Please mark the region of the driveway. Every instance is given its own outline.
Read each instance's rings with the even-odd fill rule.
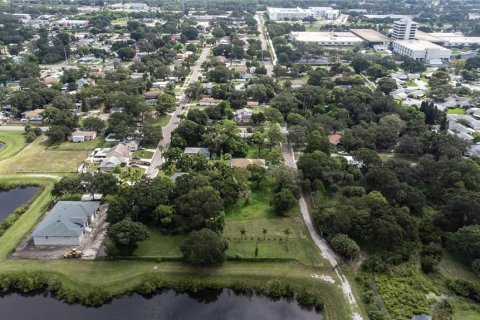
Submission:
[[[319,249],[323,257],[328,260],[338,277],[340,281],[341,288],[347,301],[348,301],[351,307],[352,315],[352,319],[357,320],[361,320],[363,319],[358,312],[358,307],[350,285],[346,277],[343,275],[338,267],[338,263],[334,253],[324,239],[320,237],[316,231],[312,220],[309,211],[307,204],[303,195],[302,195],[299,201],[301,212],[306,225],[311,237],[315,244]],[[281,146],[285,161],[285,165],[292,168],[297,169],[296,162],[293,149],[290,143],[286,143]]]
[[[186,111],[187,102],[188,100],[185,94],[185,90],[188,86],[188,85],[196,82],[201,74],[201,65],[206,59],[210,51],[210,47],[205,47],[195,65],[191,74],[187,79],[182,89],[182,93],[179,99],[178,105],[172,115],[168,124],[162,128],[163,138],[155,152],[150,165],[145,173],[148,178],[153,178],[157,176],[159,170],[159,166],[163,163],[163,158],[162,151],[167,149],[170,144],[172,132],[177,128],[181,119],[178,117]]]

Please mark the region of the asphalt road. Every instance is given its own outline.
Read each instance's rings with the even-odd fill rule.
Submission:
[[[190,76],[186,80],[182,90],[182,94],[180,97],[178,105],[172,115],[168,124],[162,128],[163,138],[155,152],[150,165],[146,171],[146,176],[150,178],[156,177],[159,171],[159,167],[163,162],[162,150],[166,150],[170,144],[172,132],[177,128],[181,120],[179,116],[185,112],[188,100],[185,94],[185,90],[188,86],[188,85],[196,82],[201,74],[201,65],[206,59],[210,50],[210,47],[204,47],[200,56],[196,63]]]
[[[342,274],[340,269],[338,267],[338,262],[334,253],[330,248],[325,239],[321,238],[315,229],[313,222],[311,218],[307,204],[303,195],[302,194],[299,202],[302,215],[311,237],[315,244],[319,249],[323,257],[328,260],[337,275],[340,282],[340,285],[345,297],[350,305],[352,313],[352,319],[357,320],[362,320],[361,316],[358,312],[358,307],[350,285],[346,277]],[[293,149],[290,143],[286,143],[281,145],[283,156],[284,154],[285,165],[292,168],[297,168]]]
[[[262,13],[255,15],[255,18],[257,22],[257,25],[259,33],[259,38],[261,42],[261,46],[262,50],[269,52],[269,47],[267,38],[265,34],[265,27],[264,22],[260,15]],[[273,73],[273,69],[274,65],[271,60],[267,61],[264,61],[264,64],[267,70],[267,75],[272,77]]]

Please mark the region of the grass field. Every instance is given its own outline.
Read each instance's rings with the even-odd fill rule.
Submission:
[[[26,144],[24,135],[24,131],[0,131],[0,140],[5,146],[0,150],[0,160],[4,160],[13,156],[19,152],[24,148]]]
[[[103,144],[103,139],[98,137],[97,138],[89,141],[81,142],[77,143],[69,141],[66,141],[62,143],[54,145],[48,147],[47,150],[52,151],[91,151],[98,147],[101,147]]]
[[[145,150],[136,150],[138,151],[134,151],[132,155],[134,157],[139,157],[143,159],[152,159],[154,154],[154,152]]]
[[[447,110],[447,114],[452,114],[463,115],[465,114],[465,110],[462,108],[448,108]]]
[[[147,119],[145,121],[146,124],[152,124],[150,125],[158,126],[162,127],[168,124],[170,120],[171,116],[172,115],[164,115],[157,118],[153,118]]]
[[[0,173],[57,173],[76,172],[80,164],[84,161],[88,154],[88,151],[53,151],[48,149],[44,141],[44,137],[41,136],[31,143],[20,152],[13,157],[2,161],[0,161]]]

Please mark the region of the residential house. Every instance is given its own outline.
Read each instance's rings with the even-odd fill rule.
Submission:
[[[251,109],[247,108],[243,108],[236,111],[234,117],[236,124],[248,124],[252,123],[252,116],[253,114]]]
[[[99,211],[100,205],[100,201],[89,201],[85,202],[79,201],[58,201],[55,205],[45,217],[38,225],[33,232],[32,236],[35,246],[55,246],[59,245],[72,246],[77,246],[81,244],[88,227],[95,219]]]
[[[97,133],[94,131],[78,131],[78,130],[72,133],[70,138],[72,142],[80,142],[89,141],[94,139],[97,137]]]
[[[109,149],[106,154],[106,157],[113,157],[113,156],[121,158],[127,158],[127,160],[130,156],[130,151],[128,147],[124,144],[122,143],[120,143],[115,146]]]
[[[209,159],[211,158],[211,154],[208,148],[198,147],[186,147],[184,150],[184,154],[197,154],[205,156],[205,158]]]
[[[100,171],[106,172],[110,172],[114,171],[117,167],[118,166],[127,163],[121,160],[124,160],[114,156],[111,157],[108,157],[104,159],[101,163],[99,167]]]
[[[33,109],[35,110],[27,111],[22,113],[22,117],[23,119],[27,119],[29,121],[43,121],[44,119],[44,118],[43,114],[45,110],[43,109]]]
[[[213,106],[217,105],[224,100],[220,99],[217,99],[209,97],[203,97],[199,102],[198,104],[201,105],[209,106]]]
[[[342,137],[340,134],[330,134],[332,135],[328,135],[328,139],[330,143],[332,146],[336,146],[339,145]]]

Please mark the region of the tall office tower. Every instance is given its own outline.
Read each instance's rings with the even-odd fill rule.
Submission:
[[[415,40],[417,27],[417,23],[413,21],[410,19],[402,19],[394,22],[394,27],[393,34],[392,38],[396,40]]]

